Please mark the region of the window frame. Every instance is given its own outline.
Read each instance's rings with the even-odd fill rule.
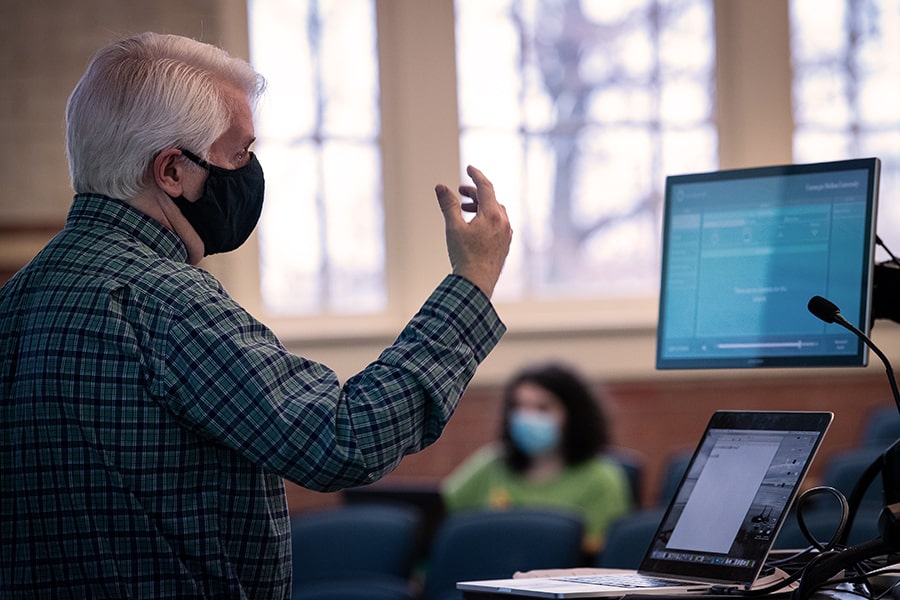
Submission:
[[[275,331],[290,350],[327,364],[344,380],[376,358],[450,270],[444,240],[443,221],[432,189],[439,182],[455,187],[464,181],[460,174],[453,0],[395,0],[376,2],[380,70],[388,309],[379,315],[276,318],[264,313],[258,282],[258,254],[255,236],[237,252],[208,258],[202,265],[217,275],[236,300]],[[782,0],[714,0],[716,44],[717,110],[720,169],[788,163],[792,160],[791,80],[788,3]],[[498,303],[497,310],[510,330],[477,373],[478,382],[499,383],[519,364],[550,356],[569,361],[589,375],[607,380],[725,376],[722,372],[657,372],[654,367],[658,297]],[[880,330],[888,330],[887,347],[900,347],[900,335],[888,324]],[[762,376],[791,375],[793,369],[757,371]],[[490,164],[478,165],[490,178]]]

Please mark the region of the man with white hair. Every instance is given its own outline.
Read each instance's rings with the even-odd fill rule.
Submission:
[[[506,330],[489,302],[509,248],[512,233],[506,213],[481,171],[468,168],[475,185],[458,187],[465,203],[443,184],[434,189],[444,217],[451,270],[391,346],[362,371],[342,384],[328,367],[289,353],[272,333],[238,305],[212,276],[195,266],[205,255],[237,249],[256,227],[263,201],[264,172],[250,148],[254,138],[252,110],[265,85],[250,66],[217,48],[182,37],[147,33],[113,43],[97,54],[72,93],[67,108],[67,151],[75,195],[65,229],[0,290],[0,597],[287,598],[291,591],[289,522],[282,477],[314,490],[328,491],[372,482],[395,468],[403,456],[436,441],[476,369]],[[462,219],[462,210],[476,212],[471,220]]]

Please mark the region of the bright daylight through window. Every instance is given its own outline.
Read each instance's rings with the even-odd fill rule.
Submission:
[[[501,300],[656,294],[658,282],[658,228],[663,178],[667,172],[715,169],[717,136],[712,119],[714,52],[711,0],[543,1],[457,0],[457,40],[461,138],[463,164],[490,164],[491,178],[502,188],[517,234],[497,296]],[[267,311],[283,315],[381,311],[386,301],[382,203],[373,201],[372,190],[381,190],[375,17],[373,0],[250,1],[251,59],[270,82],[270,91],[259,113],[257,150],[266,167],[268,191],[260,238],[262,288]],[[464,43],[470,35],[494,41],[492,46]],[[353,179],[340,176],[352,164]]]
[[[895,255],[900,253],[900,120],[900,27],[900,4],[892,0],[791,0],[791,39],[795,133],[794,138],[794,161],[799,162],[817,162],[837,159],[876,156],[882,160],[878,233]]]
[[[607,0],[457,0],[457,71],[466,75],[459,78],[462,164],[490,164],[496,185],[506,191],[507,205],[517,234],[497,293],[504,300],[619,296],[651,296],[657,292],[659,281],[659,228],[665,174],[711,170],[717,167],[717,134],[713,120],[715,51],[711,0],[635,0],[611,2]],[[493,45],[467,44],[466,40],[491,40]]]
[[[257,151],[266,169],[267,200],[260,226],[260,276],[264,302],[270,314],[291,316],[327,313],[376,313],[386,306],[381,169],[378,73],[374,0],[307,1],[279,0],[249,0],[248,5],[250,20],[251,59],[268,81],[269,89],[257,114]]]
[[[455,0],[461,164],[485,165],[508,208],[517,235],[495,297],[501,301],[654,296],[658,290],[660,213],[665,175],[715,170],[719,167],[715,106],[715,43],[713,2],[706,0]],[[260,231],[260,271],[266,310],[280,316],[385,312],[388,295],[385,260],[376,10],[375,0],[250,0],[251,58],[271,84],[258,115],[258,151],[266,168],[268,196]],[[790,6],[794,112],[794,162],[811,162],[878,155],[883,162],[879,232],[897,254],[900,247],[900,113],[900,4],[883,0],[792,0]],[[454,48],[435,46],[433,52],[453,52]]]

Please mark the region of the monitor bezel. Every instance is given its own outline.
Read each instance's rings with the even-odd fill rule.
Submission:
[[[868,346],[861,340],[855,339],[854,352],[840,355],[830,354],[746,356],[674,357],[664,352],[668,264],[672,211],[672,187],[686,183],[750,180],[757,178],[866,170],[867,174],[865,247],[862,251],[864,263],[861,270],[859,313],[853,315],[842,313],[844,317],[866,335],[870,333],[877,220],[880,162],[878,158],[871,157],[827,162],[733,169],[691,174],[669,175],[666,180],[662,233],[661,273],[656,341],[656,368],[660,370],[695,369],[724,369],[816,367],[865,367],[868,363]],[[831,327],[841,328],[836,324]]]

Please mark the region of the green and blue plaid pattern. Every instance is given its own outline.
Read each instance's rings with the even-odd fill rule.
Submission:
[[[98,195],[76,195],[65,229],[0,291],[0,596],[7,598],[288,598],[290,583],[289,522],[282,477],[322,492],[368,483],[393,470],[404,455],[420,450],[438,438],[475,370],[506,331],[486,297],[465,279],[448,275],[389,348],[362,372],[341,384],[331,369],[289,353],[271,332],[235,303],[213,276],[189,264],[181,239],[159,223],[122,202]]]

